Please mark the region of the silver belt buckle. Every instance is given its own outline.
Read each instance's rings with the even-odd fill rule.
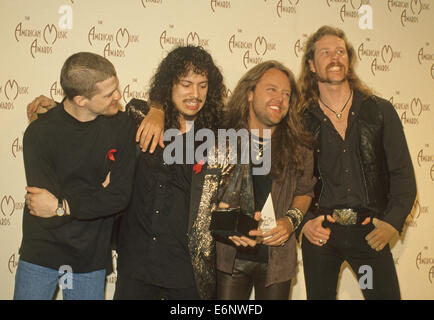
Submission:
[[[338,224],[346,226],[349,225],[353,225],[357,224],[357,212],[350,208],[346,209],[334,209],[332,215],[332,216],[336,221]]]

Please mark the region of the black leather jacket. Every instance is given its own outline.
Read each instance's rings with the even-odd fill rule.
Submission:
[[[401,124],[394,126],[396,132],[388,133],[398,139],[403,146],[399,153],[400,161],[404,161],[406,165],[397,172],[393,172],[394,177],[400,175],[400,179],[391,179],[390,165],[394,160],[394,155],[387,155],[384,145],[384,137],[385,121],[400,121],[392,105],[387,101],[376,96],[365,96],[358,91],[357,95],[362,99],[362,105],[357,117],[358,125],[359,148],[358,152],[359,162],[361,168],[365,198],[364,207],[373,213],[373,216],[386,221],[393,225],[397,230],[401,230],[414,202],[416,194],[416,186],[413,168]],[[319,157],[321,153],[321,122],[312,112],[313,108],[318,108],[318,104],[314,103],[307,108],[303,116],[305,128],[313,134],[317,142],[317,148],[314,154],[314,174],[318,180],[315,190],[315,197],[312,202],[311,209],[304,219],[303,224],[318,215],[317,210],[322,190],[321,171],[319,167]],[[400,186],[401,190],[397,192],[396,184],[402,184],[405,180],[405,184]],[[391,182],[395,184],[393,187],[395,195],[391,195]],[[404,206],[397,210],[399,206]]]

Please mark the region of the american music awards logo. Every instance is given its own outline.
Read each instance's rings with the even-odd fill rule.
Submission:
[[[302,38],[297,39],[294,44],[293,49],[294,54],[297,58],[302,57],[305,51],[305,46],[308,35],[303,33]]]
[[[229,52],[232,54],[238,54],[239,52],[243,53],[242,58],[242,62],[243,66],[247,69],[254,65],[260,64],[267,59],[266,55],[270,52],[276,51],[277,47],[276,43],[270,41],[269,39],[262,35],[258,35],[255,37],[249,38],[245,36],[242,29],[238,29],[236,33],[232,34],[229,38],[228,45]]]
[[[60,27],[54,24],[49,22],[41,26],[36,26],[31,23],[31,17],[27,16],[24,21],[20,21],[16,26],[14,31],[14,35],[16,42],[21,43],[26,42],[30,42],[29,51],[30,55],[35,59],[39,56],[44,55],[50,55],[54,53],[55,46],[61,41],[68,39],[68,31],[60,29]]]
[[[132,30],[122,27],[112,30],[107,31],[104,27],[104,21],[99,20],[97,24],[90,27],[89,31],[87,36],[88,42],[92,47],[100,44],[101,42],[104,46],[102,50],[103,50],[103,56],[107,58],[122,58],[126,57],[127,48],[134,46],[140,42],[140,38],[138,34],[133,33]]]
[[[276,12],[278,17],[280,18],[286,15],[296,14],[297,12],[297,5],[299,4],[300,0],[279,0],[277,3],[276,8]]]
[[[419,167],[424,168],[428,171],[428,174],[431,180],[434,181],[434,152],[433,154],[430,150],[429,152],[430,146],[429,144],[425,144],[418,152],[416,156],[416,162]]]
[[[421,47],[418,52],[417,57],[420,66],[421,65],[425,65],[431,63],[431,64],[429,71],[429,75],[430,73],[432,79],[434,79],[434,54],[430,48],[429,49],[430,44],[431,43],[427,42],[424,47]]]
[[[131,99],[135,98],[136,99],[146,100],[146,92],[144,87],[139,85],[139,82],[137,78],[133,78],[130,83],[126,84],[124,88],[121,93],[122,93],[123,101],[127,104]]]
[[[387,0],[387,7],[390,12],[396,11],[400,13],[399,17],[401,22],[401,26],[405,27],[409,25],[419,23],[421,17],[426,10],[430,10],[430,0],[406,0],[408,1],[400,0]]]
[[[50,91],[49,89],[51,99],[55,101],[60,101],[64,96],[64,92],[60,85],[61,84],[56,81],[50,86]]]
[[[186,35],[177,35],[175,29],[174,25],[170,24],[168,29],[163,30],[160,36],[159,42],[161,49],[165,50],[169,50],[177,46],[185,46],[187,45],[200,46],[206,49],[210,46],[210,40],[201,35],[195,31],[191,31]]]
[[[431,209],[427,206],[422,205],[418,198],[414,204],[412,209],[411,212],[406,220],[405,224],[409,226],[410,227],[417,227],[419,221],[421,217],[429,215]]]
[[[19,137],[17,137],[12,141],[11,146],[11,153],[14,158],[17,158],[17,155],[23,151],[23,147],[22,142]]]
[[[417,270],[426,269],[428,281],[432,284],[434,281],[434,257],[429,255],[425,252],[420,251],[416,256],[415,262]],[[425,246],[423,250],[428,252],[429,248]]]
[[[358,19],[360,18],[360,14],[359,10],[364,6],[366,5],[370,6],[370,0],[325,0],[329,8],[333,5],[339,5],[338,10],[339,16],[341,21],[344,22],[349,19]]]
[[[413,97],[404,101],[398,97],[392,96],[389,100],[394,106],[398,113],[401,113],[400,117],[403,125],[419,125],[420,121],[425,117],[428,118],[424,115],[428,112],[431,112],[431,105],[421,101],[423,100],[418,97]],[[396,91],[396,96],[400,96],[400,91]]]
[[[19,255],[18,252],[16,252],[11,255],[8,260],[8,272],[9,270],[10,274],[14,274],[16,271],[18,264],[19,259]]]
[[[396,50],[396,48],[392,48],[391,44],[384,44],[379,47],[371,44],[371,40],[372,39],[368,38],[358,46],[356,50],[359,59],[362,63],[367,60],[370,61],[370,69],[373,76],[376,76],[378,73],[391,71],[393,61],[401,58],[401,51]]]
[[[22,83],[17,81],[18,80],[12,78],[5,81],[4,86],[0,86],[0,110],[13,110],[15,106],[14,104],[17,99],[22,95],[29,95],[30,86],[26,85],[22,85]]]
[[[17,211],[21,212],[24,208],[25,203],[23,202],[25,201],[19,202],[13,196],[9,195],[3,195],[0,200],[0,227],[5,226],[10,226],[12,223],[12,216],[13,218],[15,212]]]

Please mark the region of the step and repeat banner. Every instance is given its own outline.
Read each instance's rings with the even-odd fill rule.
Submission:
[[[229,95],[239,79],[249,68],[270,58],[284,62],[297,76],[307,36],[326,23],[344,29],[357,52],[357,72],[374,91],[394,105],[405,129],[418,184],[418,196],[403,233],[392,245],[403,299],[434,299],[434,293],[434,89],[434,0],[130,0],[126,1],[114,0],[0,0],[0,162],[0,299],[12,299],[15,273],[19,256],[18,252],[22,235],[21,227],[26,183],[22,155],[22,138],[27,125],[26,106],[36,96],[43,94],[61,101],[63,93],[59,81],[60,69],[65,59],[74,52],[83,51],[95,52],[108,58],[117,67],[123,104],[134,98],[145,99],[149,81],[161,59],[176,45],[201,45],[210,52],[223,72]],[[338,299],[363,299],[354,273],[344,264],[338,291]],[[291,294],[291,299],[306,299],[302,263],[300,251],[298,272]],[[107,299],[112,299],[116,278],[116,271],[107,277]],[[112,260],[116,263],[116,251]]]

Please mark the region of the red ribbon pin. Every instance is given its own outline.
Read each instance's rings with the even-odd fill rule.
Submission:
[[[197,174],[202,170],[203,164],[206,162],[203,160],[201,160],[193,166],[193,170],[195,173],[196,174]]]
[[[107,156],[110,160],[114,162],[115,160],[114,153],[118,152],[117,151],[116,149],[113,149],[109,150],[106,156],[107,159]]]

